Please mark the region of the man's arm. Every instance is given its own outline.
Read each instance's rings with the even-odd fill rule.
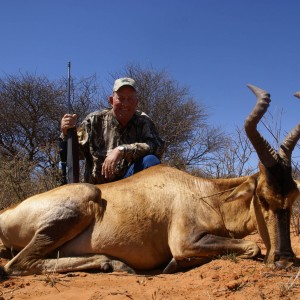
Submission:
[[[138,132],[138,140],[136,143],[120,145],[124,147],[123,154],[124,158],[128,161],[134,161],[148,154],[152,154],[156,155],[160,160],[165,150],[165,143],[159,135],[155,125],[153,122],[146,114],[142,113],[139,117],[137,126]]]

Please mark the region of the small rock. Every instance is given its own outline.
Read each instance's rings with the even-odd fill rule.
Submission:
[[[226,284],[226,287],[230,290],[237,290],[241,284],[242,283],[238,280],[233,280],[229,282]]]
[[[220,278],[220,276],[216,274],[212,276],[212,280],[214,281],[218,281]]]

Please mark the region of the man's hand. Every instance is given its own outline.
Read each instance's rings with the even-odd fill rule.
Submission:
[[[102,168],[102,174],[106,179],[110,179],[114,177],[115,169],[117,164],[121,159],[123,155],[121,151],[116,147],[109,153],[103,163]]]
[[[66,134],[67,136],[67,130],[70,128],[74,128],[76,126],[77,116],[76,114],[65,114],[62,119],[61,122],[61,130],[65,136]]]

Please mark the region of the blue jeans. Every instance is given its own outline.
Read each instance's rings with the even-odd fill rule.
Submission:
[[[154,166],[161,163],[159,159],[154,155],[150,154],[143,157],[139,160],[131,165],[130,166],[123,177],[124,178],[126,178],[136,173],[152,166]]]

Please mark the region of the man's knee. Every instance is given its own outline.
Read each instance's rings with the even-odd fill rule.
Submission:
[[[144,169],[149,168],[149,167],[157,165],[161,163],[157,156],[153,155],[154,154],[150,154],[143,157],[143,165]]]
[[[126,178],[132,175],[150,167],[157,165],[161,163],[157,156],[153,155],[154,154],[149,154],[140,159],[139,161],[131,165],[125,174],[123,178]]]

